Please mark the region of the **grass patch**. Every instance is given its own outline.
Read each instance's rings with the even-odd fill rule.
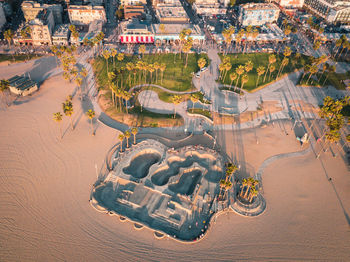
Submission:
[[[125,55],[124,60],[122,61],[118,61],[116,56],[113,64],[113,58],[109,58],[108,70],[116,73],[118,85],[123,87],[126,91],[135,85],[149,83],[160,85],[170,90],[177,91],[187,91],[192,90],[192,73],[198,71],[199,69],[197,62],[199,58],[204,57],[209,63],[209,60],[206,54],[200,54],[192,53],[188,55],[188,65],[185,69],[185,61],[186,55],[179,56],[179,54],[153,54],[145,55],[140,60],[137,55]],[[135,64],[139,61],[143,61],[153,65],[155,62],[167,64],[163,77],[163,81],[161,81],[161,77],[162,73],[158,69],[158,75],[155,70],[152,75],[147,71],[145,80],[144,71],[136,70],[135,73],[126,70],[126,64],[129,62]],[[107,88],[108,79],[107,76],[107,66],[105,58],[100,56],[95,59],[93,63],[94,72],[97,77],[98,85],[102,88]],[[122,70],[119,73],[118,70]],[[175,64],[174,61],[174,56],[175,58]]]
[[[111,100],[111,92],[107,90],[100,98],[100,105],[107,115],[116,120],[130,126],[147,127],[159,127],[180,126],[184,124],[183,118],[179,115],[177,113],[174,119],[174,114],[163,114],[151,112],[144,108],[143,107],[141,111],[141,107],[136,98],[136,102],[137,101],[134,107],[129,109],[127,114],[124,109],[122,111],[114,106]]]
[[[253,53],[245,54],[239,53],[241,54],[229,54],[225,56],[230,58],[230,62],[232,66],[231,70],[227,73],[225,79],[219,79],[220,83],[230,85],[231,81],[229,77],[230,73],[235,72],[236,68],[240,65],[244,65],[247,61],[251,60],[254,67],[248,74],[249,79],[243,88],[248,91],[252,91],[260,86],[270,83],[274,82],[276,78],[281,62],[283,58],[283,55],[276,54],[276,64],[275,62],[276,69],[269,78],[269,72],[267,72],[267,76],[264,83],[264,75],[260,76],[258,85],[256,87],[256,82],[258,77],[256,69],[260,66],[264,66],[266,71],[268,66],[268,59],[270,54],[266,53]],[[289,64],[284,67],[282,74],[291,73],[296,69],[300,69],[311,61],[310,57],[302,55],[299,59],[295,59],[295,55],[291,55],[289,58]],[[238,87],[241,87],[241,82],[242,74],[238,82]],[[220,54],[222,61],[224,56]],[[235,79],[232,84],[235,85],[236,81]]]
[[[15,55],[11,56],[13,55],[4,54],[0,54],[0,62],[10,61],[11,62],[20,62],[28,60],[35,59],[41,57],[41,55],[34,54],[30,54],[26,55],[25,54]]]
[[[189,111],[188,112],[191,114],[197,114],[202,115],[210,119],[210,120],[214,120],[213,119],[212,113],[208,110],[197,108],[191,108],[187,110]]]
[[[318,87],[330,85],[335,87],[335,88],[339,90],[343,90],[347,89],[343,81],[349,79],[350,79],[350,72],[345,73],[341,74],[337,73],[331,73],[325,72],[324,74],[318,73],[311,77],[309,81],[307,82],[309,75],[304,76],[304,78],[299,79],[298,85],[310,86],[314,86]],[[317,78],[317,80],[315,79],[313,78]]]

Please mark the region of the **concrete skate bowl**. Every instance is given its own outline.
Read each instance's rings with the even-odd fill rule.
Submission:
[[[95,184],[92,193],[91,204],[99,211],[124,217],[133,223],[137,223],[156,232],[180,241],[193,242],[201,239],[209,229],[211,217],[215,214],[217,206],[214,202],[220,190],[219,181],[224,177],[224,158],[217,152],[211,149],[199,146],[188,146],[176,149],[167,147],[158,141],[147,139],[121,153],[117,152],[111,158],[113,169],[103,180]]]
[[[156,163],[161,159],[161,155],[157,151],[147,150],[148,151],[143,151],[139,153],[131,159],[130,163],[127,167],[123,168],[123,173],[131,175],[136,178],[143,178],[147,176],[149,172],[149,168]]]

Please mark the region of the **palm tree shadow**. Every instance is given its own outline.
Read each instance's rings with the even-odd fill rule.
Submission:
[[[324,171],[326,177],[329,182],[330,182],[335,193],[340,205],[342,209],[346,220],[348,224],[349,227],[350,225],[350,218],[347,212],[346,211],[342,201],[340,197],[332,180],[329,176],[326,170],[323,162],[321,158],[319,158],[321,165]]]

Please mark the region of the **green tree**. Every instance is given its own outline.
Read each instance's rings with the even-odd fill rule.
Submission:
[[[265,67],[263,66],[259,66],[257,69],[257,75],[258,75],[256,83],[256,88],[257,86],[258,85],[260,76],[264,74],[265,72]]]
[[[72,101],[69,99],[67,99],[65,103],[61,104],[63,105],[63,112],[65,115],[70,117],[70,119],[71,129],[74,130],[74,128],[72,120],[72,116],[74,112],[73,107]]]
[[[120,152],[124,151],[123,150],[123,145],[124,135],[122,134],[120,134],[119,133],[118,138],[120,142]]]
[[[248,82],[249,78],[247,74],[245,74],[242,76],[241,83],[241,89],[243,89],[244,85],[244,84]]]
[[[243,65],[239,65],[236,69],[236,74],[237,72],[238,77],[236,81],[236,87],[238,86],[238,82],[240,77],[245,71],[245,67]]]
[[[237,79],[238,75],[237,74],[233,72],[233,73],[230,74],[230,81],[231,79],[230,85],[230,89],[231,89],[233,81],[236,79]]]
[[[124,137],[126,138],[127,144],[127,149],[129,146],[129,142],[128,144],[129,140],[129,139],[131,136],[130,130],[129,132],[128,130],[124,132]]]
[[[111,54],[110,53],[108,50],[104,50],[102,54],[106,61],[107,69],[106,67],[107,72],[106,70],[107,74],[109,72],[108,67],[108,63],[109,65],[108,60],[109,59]]]
[[[179,103],[180,105],[181,99],[182,98],[178,95],[173,95],[172,98],[172,102],[174,105],[174,118],[176,118],[176,107]]]
[[[63,115],[59,112],[55,113],[54,112],[53,120],[59,124],[60,136],[61,140],[62,138],[62,131],[60,123],[61,123]]]
[[[136,136],[138,133],[138,128],[134,127],[131,129],[131,133],[133,134],[134,140],[134,144],[136,144]]]
[[[95,111],[91,109],[89,109],[86,113],[87,117],[90,119],[91,129],[92,135],[94,136],[95,134],[93,130],[93,126],[92,123],[93,119],[95,116]]]

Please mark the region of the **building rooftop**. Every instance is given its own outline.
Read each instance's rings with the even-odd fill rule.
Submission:
[[[160,18],[174,18],[178,17],[183,18],[188,18],[187,14],[183,7],[181,6],[168,6],[170,7],[166,7],[159,9],[157,9],[157,13]]]
[[[202,35],[201,29],[197,26],[198,25],[193,26],[189,24],[163,24],[164,26],[164,31],[160,30],[160,24],[153,24],[152,27],[154,33],[158,35],[169,35],[173,34],[178,35],[183,29],[187,29],[188,28],[192,30],[191,35]]]
[[[104,10],[104,7],[102,6],[86,5],[70,5],[68,9],[69,10]]]
[[[275,4],[271,3],[248,3],[240,6],[242,8],[248,10],[260,10],[264,9],[265,10],[276,9],[280,10],[279,9]]]
[[[67,24],[61,24],[56,26],[53,34],[53,37],[66,37],[68,33],[69,27],[69,25]]]
[[[23,76],[19,76],[17,75],[13,77],[9,79],[8,79],[10,86],[14,87],[17,89],[22,90],[22,91],[30,88],[36,85],[36,82],[32,81],[30,78]]]
[[[52,10],[45,9],[41,10],[37,15],[36,18],[30,21],[29,23],[32,25],[46,25],[48,22],[48,18],[51,12],[51,11]]]

